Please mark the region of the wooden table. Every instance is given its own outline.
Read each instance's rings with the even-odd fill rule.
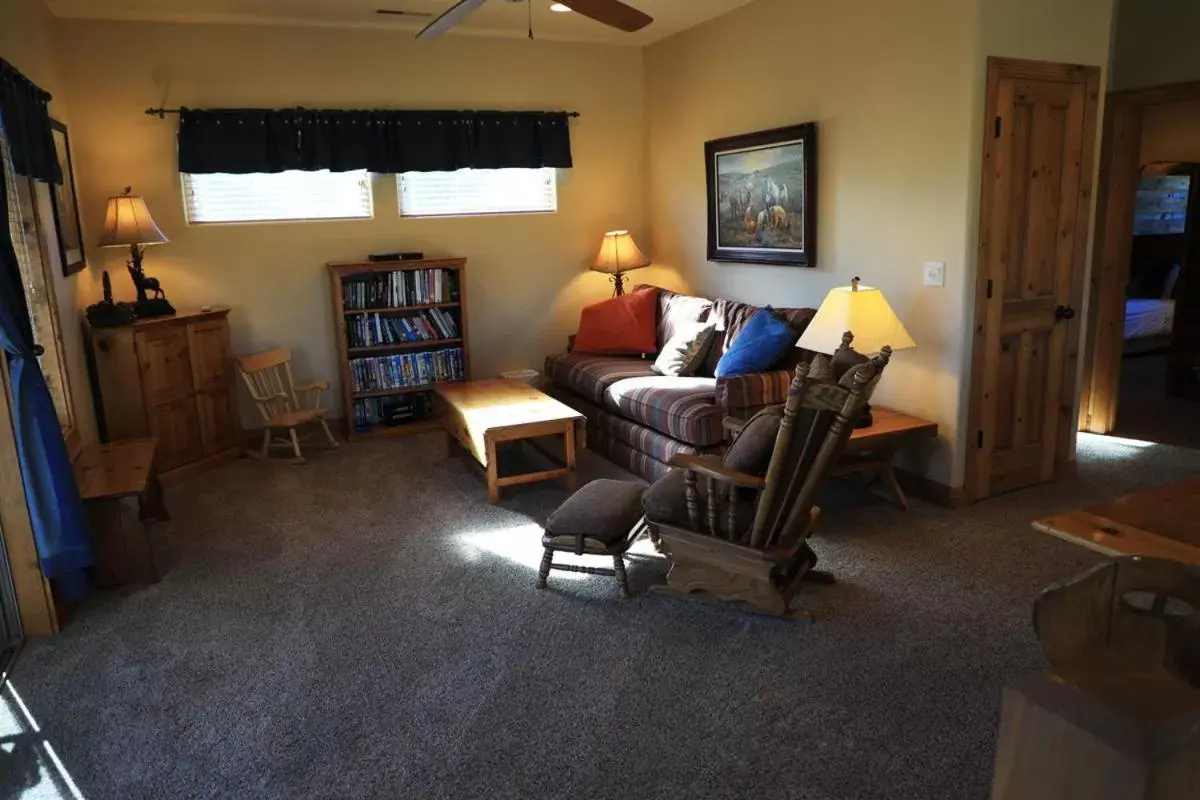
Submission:
[[[569,489],[575,489],[576,471],[576,449],[586,447],[585,417],[573,409],[520,381],[497,379],[440,385],[436,389],[440,415],[450,442],[460,444],[486,471],[489,497],[492,504],[498,503],[501,488],[509,486],[565,477]],[[498,473],[497,444],[524,440],[558,466],[553,469],[503,476]],[[562,436],[564,440],[565,463],[546,451],[533,439],[546,436]]]
[[[834,467],[830,475],[841,476],[854,474],[867,476],[867,487],[877,480],[881,481],[890,493],[890,498],[905,510],[909,508],[907,498],[896,477],[892,461],[897,452],[916,440],[934,438],[937,434],[937,423],[881,406],[872,406],[873,424],[868,427],[854,429],[841,459]],[[735,434],[747,420],[727,416],[725,422],[726,428]]]
[[[97,561],[97,582],[102,588],[122,585],[132,582],[157,582],[161,578],[144,524],[148,519],[168,520],[169,516],[162,499],[162,491],[155,467],[156,439],[140,438],[84,447],[74,463],[75,475],[88,519]]]
[[[1110,556],[1154,556],[1200,566],[1200,475],[1176,484],[1124,496],[1103,504],[1037,520],[1032,524],[1035,529]]]

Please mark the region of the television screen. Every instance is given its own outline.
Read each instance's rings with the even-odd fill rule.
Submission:
[[[1181,234],[1185,232],[1191,175],[1160,175],[1142,178],[1138,188],[1135,210],[1134,235],[1158,235]]]

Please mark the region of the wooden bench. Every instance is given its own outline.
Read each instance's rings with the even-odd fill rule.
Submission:
[[[161,578],[144,522],[152,520],[170,520],[162,498],[162,490],[155,467],[156,439],[141,438],[83,447],[74,462],[75,475],[85,507],[96,555],[96,583],[100,588],[114,587],[136,582],[158,582]]]

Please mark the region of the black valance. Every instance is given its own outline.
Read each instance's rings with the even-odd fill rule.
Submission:
[[[51,183],[62,183],[62,174],[53,143],[48,105],[52,97],[7,62],[0,58],[0,119],[3,123],[8,140],[15,172],[26,177]]]
[[[572,166],[567,112],[442,111],[386,110],[280,110],[224,109],[198,110],[183,108],[178,135],[180,172],[192,174],[219,173],[270,173],[293,170],[369,171],[382,174],[415,171],[451,171],[464,168],[568,168]]]

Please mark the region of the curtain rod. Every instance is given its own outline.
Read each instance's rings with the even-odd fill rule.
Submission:
[[[182,108],[147,108],[144,113],[151,116],[156,116],[164,120],[167,114],[177,115],[182,112]],[[574,111],[566,112],[568,117],[577,118],[581,116],[580,112]],[[298,107],[290,110],[307,110],[302,108]]]

